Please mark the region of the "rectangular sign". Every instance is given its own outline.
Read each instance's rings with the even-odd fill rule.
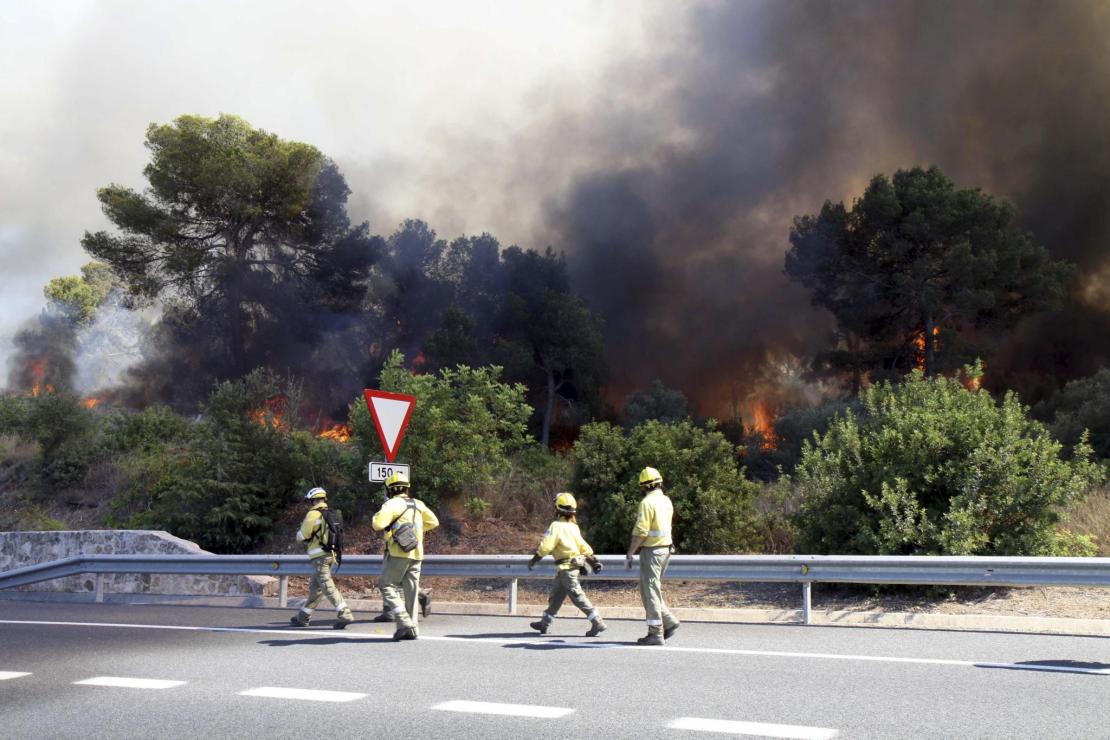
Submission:
[[[369,481],[373,483],[383,483],[395,472],[402,472],[407,475],[411,479],[410,466],[406,464],[399,464],[384,462],[371,462],[369,465]]]

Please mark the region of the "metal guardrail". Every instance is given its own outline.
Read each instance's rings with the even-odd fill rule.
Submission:
[[[803,623],[810,624],[812,583],[950,585],[1011,587],[1016,586],[1110,586],[1110,558],[966,557],[929,556],[677,555],[672,557],[665,578],[672,580],[799,583],[802,587]],[[279,604],[286,606],[289,576],[312,576],[312,568],[304,555],[85,555],[0,572],[0,590],[83,574],[96,574],[96,601],[103,601],[105,574],[232,575],[266,575],[279,577]],[[555,575],[551,560],[541,562],[532,572],[527,569],[528,555],[431,555],[426,556],[421,571],[423,576],[509,579],[509,614],[515,614],[518,579],[545,579]],[[381,572],[381,555],[346,555],[338,576],[377,576]],[[590,577],[601,580],[638,580],[638,559],[634,559],[632,570],[626,570],[624,556],[599,556],[605,567],[602,574]]]

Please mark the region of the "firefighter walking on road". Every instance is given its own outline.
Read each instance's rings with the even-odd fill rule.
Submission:
[[[303,497],[310,507],[296,535],[297,542],[303,542],[314,570],[309,587],[308,597],[304,606],[290,621],[294,626],[307,627],[318,603],[324,595],[331,601],[337,612],[337,621],[333,627],[341,630],[354,621],[352,613],[333,581],[331,569],[336,560],[333,553],[335,543],[331,542],[330,532],[324,513],[327,509],[327,493],[323,488],[315,487]]]
[[[594,551],[581,535],[576,519],[577,507],[574,495],[564,492],[557,495],[555,499],[557,518],[551,523],[528,565],[530,571],[543,557],[550,554],[555,558],[557,573],[551,589],[548,605],[540,620],[529,625],[545,635],[567,597],[587,616],[592,624],[584,636],[595,637],[607,628],[599,613],[586,596],[579,581],[579,573],[590,567],[596,575],[602,570],[602,564],[594,556]]]
[[[662,477],[658,470],[646,466],[639,475],[639,486],[644,495],[640,505],[626,558],[626,567],[630,570],[633,557],[639,552],[639,575],[640,593],[646,616],[647,635],[637,640],[639,645],[664,645],[681,624],[669,611],[662,594],[662,580],[671,555],[674,551],[671,530],[673,511],[672,503],[662,490]]]
[[[420,574],[424,551],[423,546],[424,534],[438,526],[439,520],[422,501],[411,497],[409,476],[402,472],[394,472],[385,483],[389,498],[372,518],[372,528],[377,531],[384,531],[387,546],[380,583],[385,605],[396,626],[393,640],[415,640],[418,635],[418,602]]]

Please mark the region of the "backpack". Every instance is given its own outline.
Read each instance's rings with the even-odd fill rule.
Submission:
[[[410,500],[406,506],[406,511],[398,515],[391,526],[391,530],[393,534],[393,542],[405,552],[410,552],[416,549],[419,543],[415,528],[415,521],[418,511],[415,501]],[[396,523],[410,509],[414,512],[413,522]]]
[[[323,530],[321,540],[321,546],[324,551],[334,555],[337,569],[341,566],[343,543],[343,527],[341,513],[327,508],[319,509],[322,519]]]

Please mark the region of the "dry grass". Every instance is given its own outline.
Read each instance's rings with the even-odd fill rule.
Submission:
[[[1084,502],[1071,510],[1066,527],[1077,534],[1093,536],[1098,548],[1098,556],[1110,556],[1110,488],[1100,488],[1093,491]]]

